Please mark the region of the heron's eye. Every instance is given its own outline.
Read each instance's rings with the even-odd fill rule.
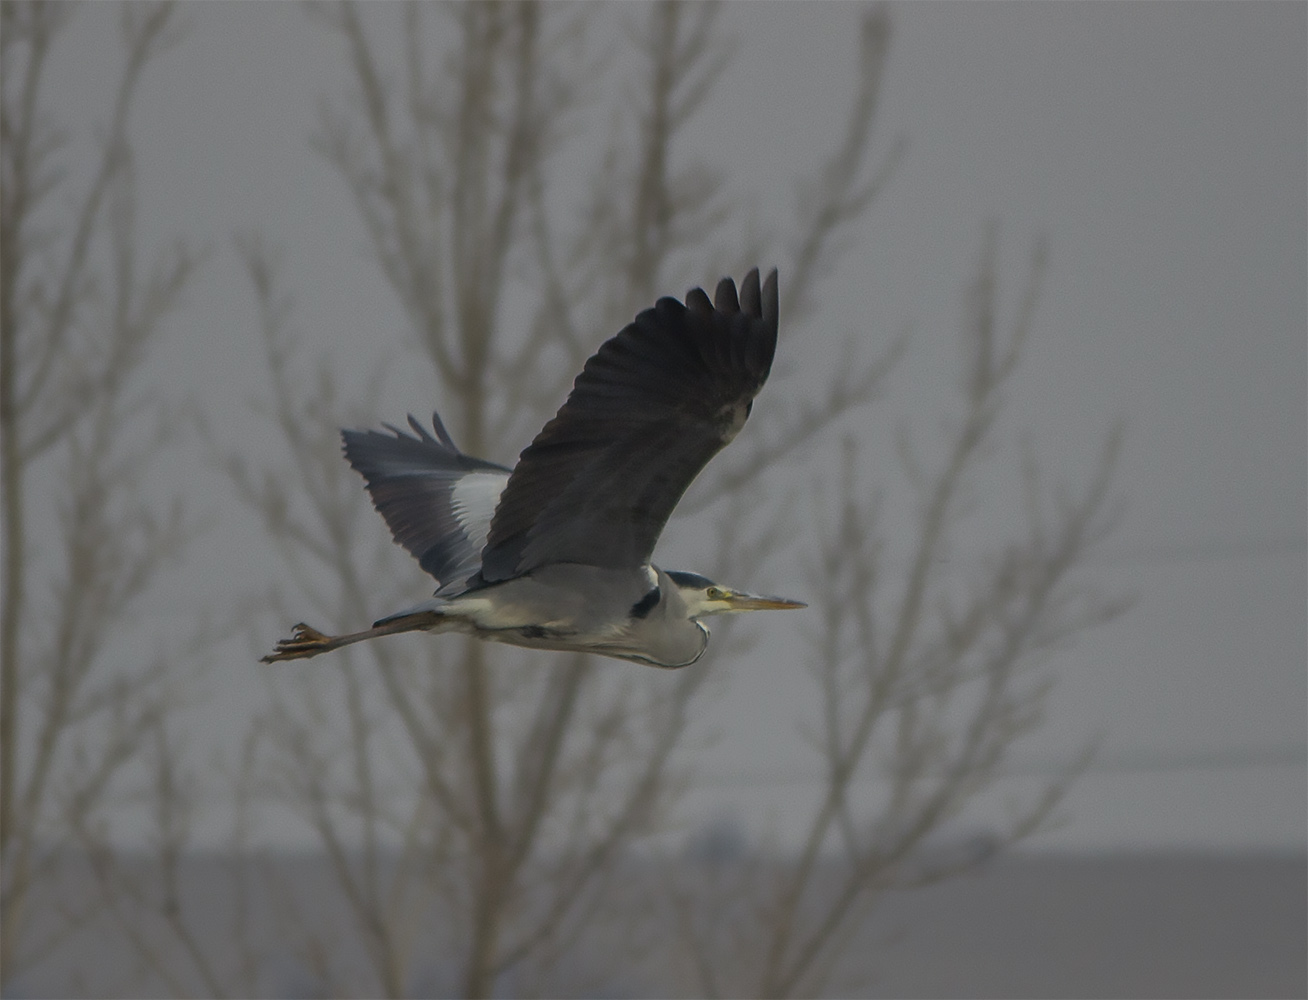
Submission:
[[[721,589],[716,587],[709,587],[706,592],[706,596],[708,600],[723,600],[726,596],[725,592]]]

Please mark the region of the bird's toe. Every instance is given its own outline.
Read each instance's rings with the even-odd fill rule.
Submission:
[[[273,652],[261,658],[261,662],[270,663],[314,656],[331,648],[329,637],[304,623],[299,623],[293,627],[293,634],[291,638],[278,641]]]

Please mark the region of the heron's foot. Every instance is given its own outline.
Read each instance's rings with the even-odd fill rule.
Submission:
[[[261,662],[268,663],[311,657],[335,648],[334,637],[327,636],[304,623],[299,623],[294,626],[292,638],[278,641],[273,653],[261,658]]]

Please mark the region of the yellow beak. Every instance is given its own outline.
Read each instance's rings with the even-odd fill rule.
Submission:
[[[808,607],[806,603],[782,598],[759,596],[733,592],[727,599],[731,611],[792,609]]]

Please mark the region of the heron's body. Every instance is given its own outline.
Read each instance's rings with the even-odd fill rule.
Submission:
[[[668,574],[651,565],[635,571],[606,569],[576,564],[551,564],[523,576],[446,599],[441,598],[377,623],[379,627],[392,620],[401,621],[417,615],[430,615],[431,625],[423,630],[464,632],[488,640],[547,650],[579,650],[666,667],[682,667],[700,658],[708,643],[708,629],[687,615],[687,604]]]
[[[565,405],[523,453],[515,470],[463,455],[435,416],[435,438],[410,416],[411,433],[343,431],[346,458],[361,475],[394,536],[440,584],[431,602],[377,621],[372,629],[328,637],[301,624],[265,661],[307,657],[365,639],[404,631],[459,632],[530,648],[584,651],[666,667],[686,666],[701,657],[710,636],[700,617],[732,611],[800,607],[801,603],[738,593],[694,574],[662,571],[648,561],[655,542],[681,495],[708,460],[740,431],[771,367],[777,332],[776,271],[761,290],[756,269],[745,278],[739,299],[729,278],[718,284],[716,307],[700,289],[690,291],[685,304],[665,298],[604,345],[587,363]]]

